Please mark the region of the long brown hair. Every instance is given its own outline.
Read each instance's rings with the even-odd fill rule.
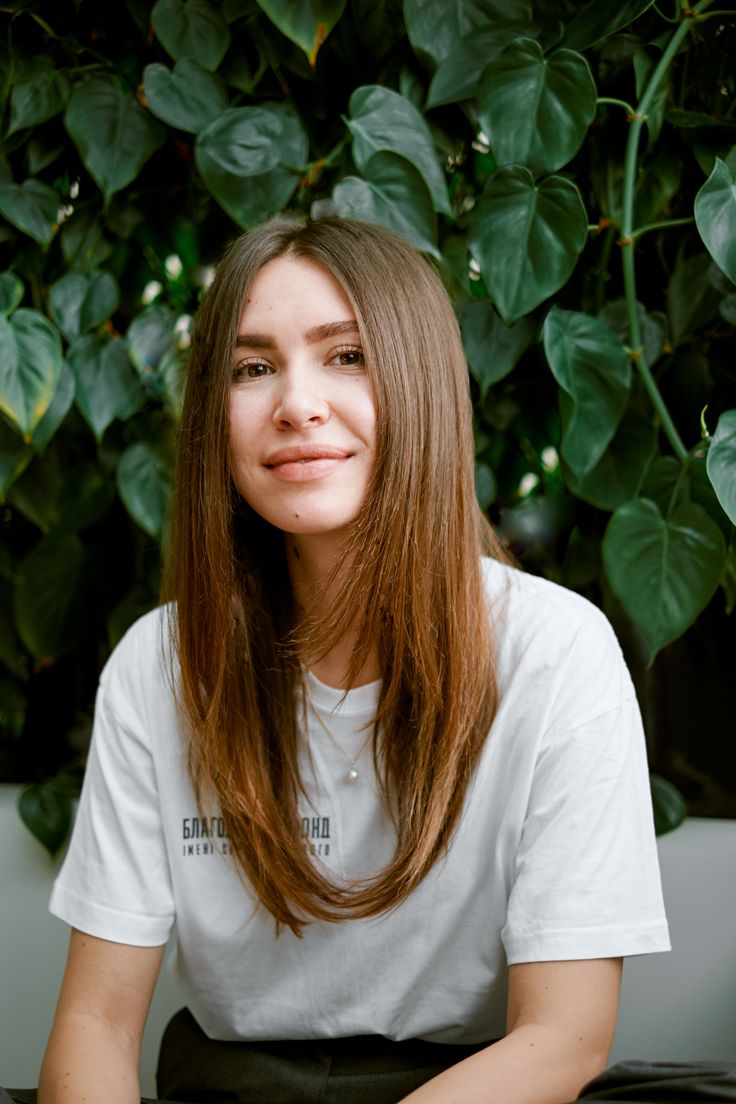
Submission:
[[[174,508],[164,598],[176,602],[171,631],[180,666],[179,698],[189,732],[190,774],[199,800],[217,799],[237,863],[263,905],[296,934],[310,918],[329,920],[374,916],[393,908],[415,888],[443,852],[459,819],[468,783],[498,706],[488,606],[481,573],[481,553],[506,558],[477,505],[474,489],[473,443],[467,369],[455,315],[441,282],[427,262],[397,236],[374,225],[331,217],[312,222],[283,216],[237,239],[225,256],[197,317],[181,420]],[[366,500],[348,535],[345,555],[351,564],[327,619],[309,612],[295,631],[283,535],[255,514],[235,491],[228,460],[228,407],[235,335],[248,290],[263,264],[284,254],[316,260],[327,268],[353,304],[377,408],[377,460]],[[338,886],[311,860],[302,837],[299,812],[299,660],[322,656],[358,628],[348,677],[354,679],[372,648],[377,648],[384,674],[374,731],[374,760],[398,835],[394,857],[376,877]]]

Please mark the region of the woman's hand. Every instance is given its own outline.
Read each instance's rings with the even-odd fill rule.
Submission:
[[[139,1104],[140,1098],[138,1067],[142,1034],[163,954],[163,947],[137,947],[109,942],[74,930],[71,937],[68,960],[53,1026],[42,1067],[39,1088],[39,1104],[77,1104],[84,1100],[109,1104]]]
[[[508,1030],[505,1038],[441,1073],[406,1098],[403,1104],[561,1104],[576,1099],[583,1086],[605,1068],[616,1025],[622,959],[605,959],[517,964],[509,968]]]

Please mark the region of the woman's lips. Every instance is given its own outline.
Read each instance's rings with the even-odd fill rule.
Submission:
[[[290,448],[281,449],[268,456],[265,465],[275,477],[283,481],[298,482],[320,478],[334,471],[343,463],[350,458],[352,454],[342,449],[330,446],[314,446],[298,445]]]

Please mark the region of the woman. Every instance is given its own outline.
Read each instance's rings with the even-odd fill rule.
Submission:
[[[467,373],[454,314],[440,282],[422,258],[388,231],[347,220],[300,221],[283,217],[239,239],[224,259],[197,320],[184,405],[165,607],[134,625],[102,674],[91,757],[73,843],[53,895],[51,909],[73,926],[70,957],[41,1079],[40,1101],[138,1101],[137,1051],[164,944],[176,919],[180,968],[192,1010],[174,1019],[165,1039],[158,1091],[178,1100],[437,1102],[562,1103],[604,1067],[614,1029],[622,955],[667,949],[653,837],[643,739],[633,690],[611,630],[600,613],[580,597],[510,567],[475,503]]]

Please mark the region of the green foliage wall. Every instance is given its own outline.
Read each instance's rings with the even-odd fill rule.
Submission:
[[[35,781],[23,798],[24,816],[52,850],[63,840],[87,734],[98,668],[132,619],[155,602],[182,370],[191,319],[212,263],[232,235],[285,208],[352,215],[392,226],[433,257],[457,305],[466,344],[476,416],[478,496],[512,547],[532,567],[590,594],[630,629],[647,664],[715,604],[730,611],[736,595],[736,378],[736,125],[733,64],[736,18],[705,0],[697,4],[550,0],[336,0],[131,0],[113,5],[81,0],[16,0],[5,5],[0,85],[0,500],[4,502],[0,579],[0,776]]]

